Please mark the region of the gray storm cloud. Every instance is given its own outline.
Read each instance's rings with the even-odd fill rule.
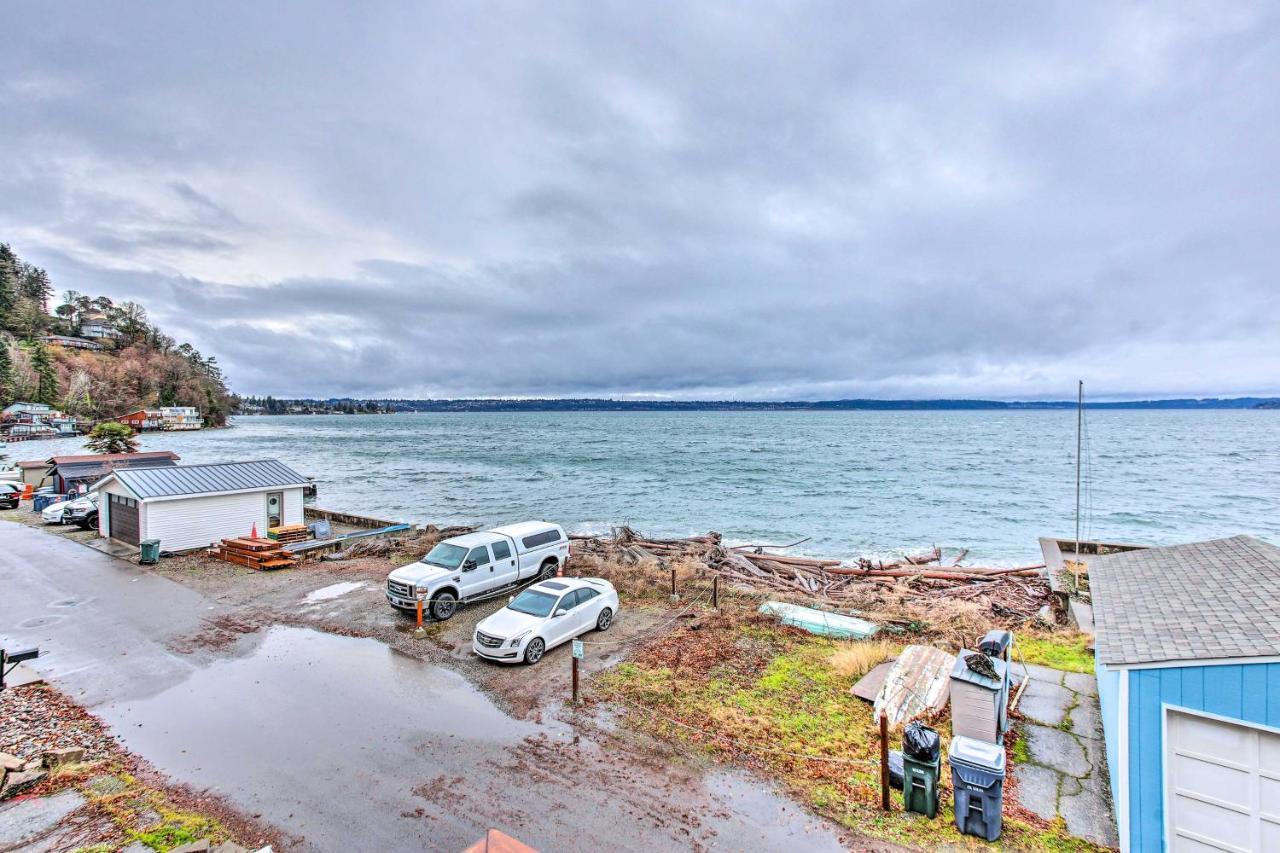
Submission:
[[[1280,21],[1269,7],[1240,4],[553,4],[229,3],[212,6],[17,2],[6,5],[6,48],[0,56],[0,238],[51,272],[58,287],[140,300],[169,332],[218,357],[239,392],[321,396],[608,395],[769,398],[968,396],[1066,397],[1078,376],[1099,396],[1280,393],[1278,182]]]

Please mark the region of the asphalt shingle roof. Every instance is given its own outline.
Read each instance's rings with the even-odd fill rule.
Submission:
[[[142,499],[264,489],[306,485],[306,478],[277,460],[256,461],[119,470],[114,474],[127,488]]]
[[[1090,559],[1089,576],[1094,610],[1096,655],[1104,664],[1113,665],[1280,655],[1280,549],[1248,535],[1224,539],[1123,552]]]

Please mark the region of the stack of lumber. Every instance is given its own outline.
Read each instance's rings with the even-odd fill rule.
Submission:
[[[284,549],[282,543],[269,538],[239,537],[223,539],[220,544],[211,549],[211,554],[225,561],[259,570],[270,570],[290,567],[296,564],[296,557]]]
[[[283,544],[305,541],[310,538],[309,529],[306,525],[296,524],[268,528],[268,537]]]

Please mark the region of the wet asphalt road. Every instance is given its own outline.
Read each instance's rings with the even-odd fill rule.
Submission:
[[[579,735],[566,721],[539,723],[511,719],[457,672],[408,657],[375,640],[334,636],[303,628],[279,626],[246,636],[232,647],[190,654],[173,651],[169,643],[200,630],[203,619],[225,610],[188,588],[80,545],[11,523],[0,523],[0,639],[8,647],[39,644],[43,653],[35,668],[103,718],[126,746],[177,780],[219,793],[247,813],[258,815],[297,839],[298,850],[462,849],[495,826],[543,850],[840,850],[834,831],[756,781],[736,773],[704,770],[669,757]]]

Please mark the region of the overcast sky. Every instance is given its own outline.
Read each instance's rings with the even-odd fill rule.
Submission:
[[[164,329],[221,360],[237,392],[286,396],[642,396],[767,398],[918,397],[1070,398],[1079,377],[1093,396],[1280,394],[1280,25],[1275,6],[1226,3],[604,3],[85,3],[8,1],[0,60],[0,238],[52,274],[56,287],[141,301]]]

